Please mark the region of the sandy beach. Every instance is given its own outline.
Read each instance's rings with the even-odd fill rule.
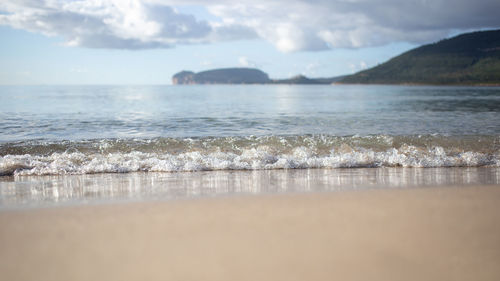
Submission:
[[[0,211],[0,270],[3,280],[500,280],[500,186],[478,186],[474,187],[448,187],[370,190],[251,196],[100,205]]]

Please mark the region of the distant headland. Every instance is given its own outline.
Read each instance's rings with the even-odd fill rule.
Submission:
[[[222,69],[214,69],[195,73],[191,71],[182,71],[175,74],[172,78],[172,83],[175,85],[192,84],[330,84],[338,81],[345,76],[326,78],[310,78],[300,75],[287,79],[270,79],[268,74],[258,69],[252,68],[224,68]]]
[[[463,34],[449,39],[442,40],[436,43],[424,45],[397,56],[382,64],[346,77],[340,82],[350,84],[417,84],[440,85],[500,85],[500,30],[490,30]]]
[[[384,63],[372,68],[350,75],[339,76],[328,78],[310,78],[300,75],[287,79],[270,79],[268,74],[258,69],[252,68],[228,68],[209,70],[196,73],[189,71],[183,71],[176,74],[172,77],[172,83],[176,85],[189,84],[306,84],[310,85],[319,84],[331,84],[335,83],[346,84],[410,84],[433,85],[500,85],[500,30],[492,30],[468,33],[416,48],[395,57]]]

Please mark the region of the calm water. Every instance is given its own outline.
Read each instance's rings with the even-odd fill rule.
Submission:
[[[500,88],[369,86],[295,86],[277,85],[273,86],[54,86],[0,87],[0,142],[7,142],[38,139],[51,140],[73,140],[111,138],[196,137],[210,136],[287,135],[322,134],[339,136],[388,134],[393,135],[441,134],[446,135],[500,135]]]
[[[0,206],[46,202],[65,202],[111,198],[172,197],[176,194],[228,194],[242,191],[253,193],[281,190],[326,190],[376,185],[389,186],[403,186],[453,184],[500,184],[500,87],[340,86],[212,86],[38,86],[0,87]],[[422,167],[432,169],[421,172]]]

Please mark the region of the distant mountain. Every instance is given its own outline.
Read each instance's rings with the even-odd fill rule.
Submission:
[[[344,83],[381,84],[454,84],[458,85],[473,84],[500,84],[500,30],[484,31],[464,34],[432,44],[422,46],[409,51],[373,68],[346,77],[339,82]]]
[[[267,74],[261,70],[249,68],[225,68],[223,69],[215,69],[196,73],[189,71],[183,71],[176,74],[172,77],[172,83],[175,84],[265,84],[271,82]]]
[[[175,85],[190,84],[331,84],[338,81],[344,77],[343,76],[328,78],[310,78],[300,75],[287,79],[269,79],[269,75],[260,70],[251,68],[226,68],[222,69],[216,69],[195,73],[191,71],[182,71],[176,74],[172,78],[172,83]]]

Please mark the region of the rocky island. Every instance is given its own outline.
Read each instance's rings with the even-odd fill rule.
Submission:
[[[225,68],[223,69],[216,69],[195,73],[191,71],[182,71],[176,74],[172,78],[172,82],[174,85],[183,84],[266,84],[271,81],[266,73],[260,70],[251,68]]]

